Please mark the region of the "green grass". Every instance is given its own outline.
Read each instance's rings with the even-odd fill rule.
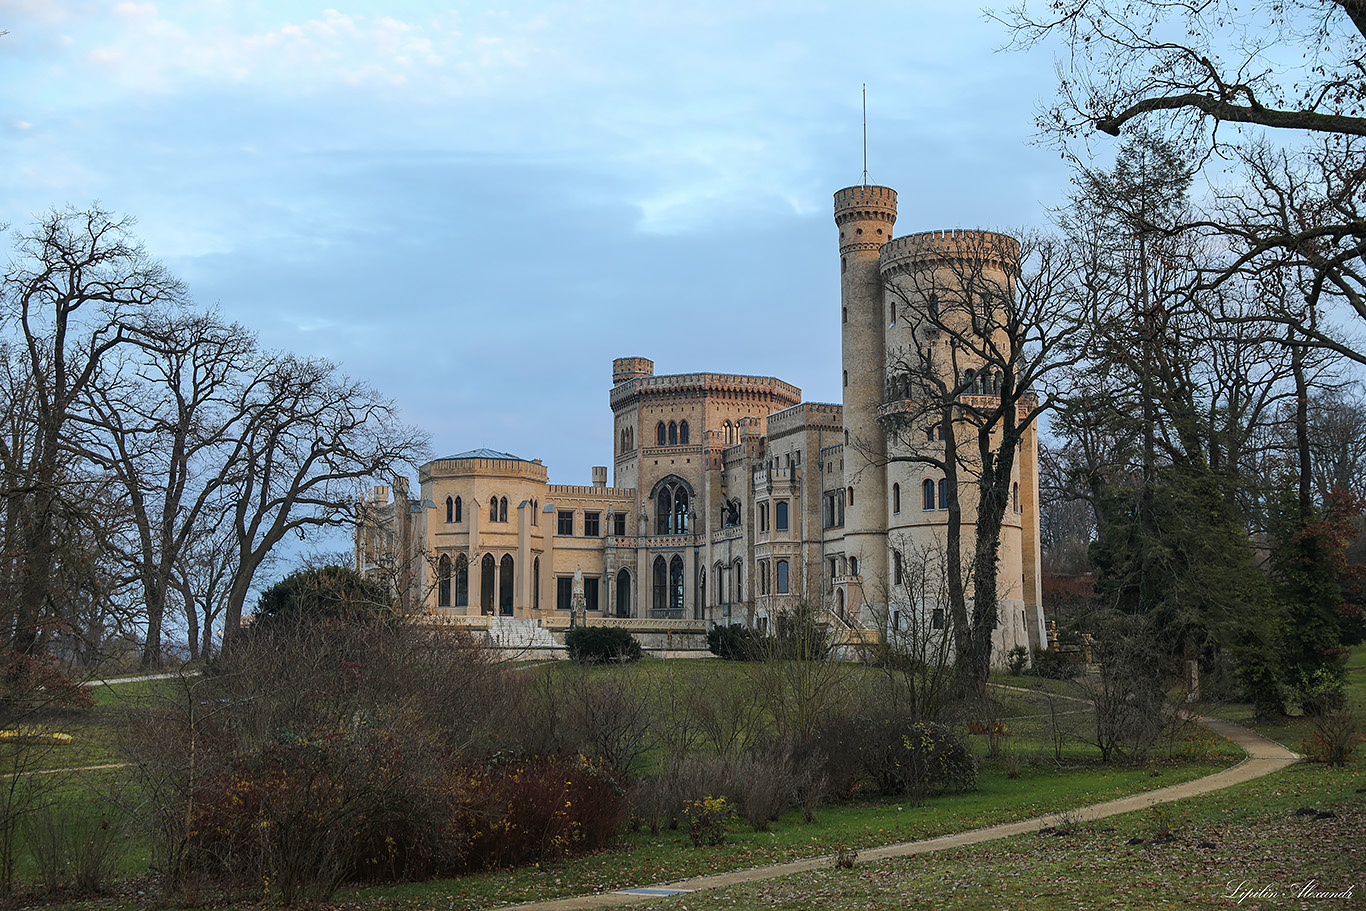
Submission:
[[[1301,741],[1314,733],[1314,719],[1295,714],[1282,718],[1257,718],[1250,703],[1224,703],[1198,706],[1205,714],[1242,725],[1297,752],[1301,752]],[[1359,725],[1366,720],[1366,644],[1352,649],[1347,659],[1345,694],[1346,702],[1356,713]]]
[[[784,911],[823,909],[932,907],[952,911],[984,911],[1002,908],[1056,909],[1107,908],[1135,911],[1157,908],[1262,907],[1359,908],[1366,899],[1366,847],[1361,834],[1366,818],[1366,769],[1359,763],[1345,770],[1302,764],[1234,788],[1096,822],[1065,836],[1030,834],[947,852],[861,864],[850,870],[823,869],[767,882],[730,887],[633,906],[650,911],[691,911],[759,907]],[[1295,891],[1312,880],[1321,891],[1353,890],[1350,898],[1293,899]],[[1295,809],[1307,805],[1337,813],[1340,818],[1320,820],[1294,816]],[[1276,898],[1238,900],[1238,889],[1274,891]],[[1174,829],[1174,841],[1154,844],[1152,838],[1168,826]],[[1132,838],[1144,838],[1144,844],[1125,844]]]
[[[338,904],[355,909],[464,909],[588,893],[751,867],[832,852],[838,845],[854,849],[918,839],[1053,813],[1204,776],[1237,760],[1242,754],[1229,742],[1196,734],[1169,746],[1185,760],[1162,761],[1145,768],[1102,766],[1093,760],[1095,749],[1073,739],[1063,749],[1063,765],[1053,762],[1049,703],[1066,717],[1074,735],[1093,723],[1089,712],[1055,697],[1074,691],[1074,683],[1002,676],[992,681],[1032,692],[998,690],[999,704],[991,713],[1004,720],[1008,736],[975,735],[970,740],[977,755],[986,755],[994,739],[999,758],[984,760],[980,791],[973,794],[932,797],[923,807],[903,802],[843,804],[818,811],[818,821],[805,824],[797,811],[789,811],[773,827],[772,833],[756,833],[740,822],[733,825],[727,843],[716,850],[693,848],[684,832],[665,832],[653,837],[643,830],[626,836],[612,851],[529,868],[426,883],[349,889],[337,896]],[[1110,833],[1123,830],[1120,823],[1069,839],[1014,840],[1028,846],[1001,853],[994,847],[964,857],[991,857],[1008,864],[1014,855],[1030,854],[1043,871],[1052,860],[1037,856],[1041,850],[1060,852],[1055,875],[1064,881],[1091,862],[1087,852],[1105,851]],[[695,674],[721,675],[738,686],[751,680],[744,663],[646,660],[627,668],[592,668],[590,675],[629,673],[633,684],[653,689],[677,684]],[[95,730],[116,726],[124,708],[173,684],[173,680],[101,687],[83,760],[112,749],[112,739],[102,744]],[[62,792],[76,814],[99,814],[121,771],[63,776]],[[1262,825],[1263,815],[1277,805],[1262,800],[1261,793],[1210,805],[1221,807],[1222,825]],[[687,902],[687,907],[741,907],[768,903],[788,882],[753,887],[756,891]],[[916,893],[916,898],[890,890],[884,899],[850,892],[850,904],[837,903],[832,897],[824,907],[898,907],[922,902],[936,891]],[[1279,778],[1287,801],[1316,800],[1311,792],[1326,782],[1341,781],[1314,769],[1311,774]],[[137,876],[147,869],[147,845],[130,838],[118,868],[120,875]],[[992,898],[981,907],[1010,906],[981,871],[969,871],[964,884],[982,883],[983,895]],[[549,673],[558,682],[583,671],[557,662],[520,673]],[[1352,664],[1352,698],[1366,689],[1366,661],[1356,654]],[[70,906],[79,909],[140,907],[107,900]],[[938,881],[940,865],[928,861],[921,889]],[[1104,893],[1121,907],[1148,907],[1138,900],[1125,905],[1119,887]],[[798,896],[774,907],[823,907]],[[854,681],[881,672],[850,666],[848,676]],[[831,884],[817,877],[809,887],[817,893]],[[998,875],[1006,877],[1025,875],[1009,865]],[[31,861],[20,867],[21,878],[33,876]],[[1154,902],[1159,897],[1151,890],[1137,893]],[[1193,816],[1189,826],[1214,825]],[[899,872],[894,875],[909,879],[921,874]],[[831,894],[845,895],[845,882]],[[1077,905],[1058,899],[1058,908]],[[88,788],[85,783],[99,780],[104,784]],[[1142,820],[1123,824],[1141,828]],[[1146,875],[1140,864],[1132,873]],[[1022,771],[1015,779],[1006,770]]]

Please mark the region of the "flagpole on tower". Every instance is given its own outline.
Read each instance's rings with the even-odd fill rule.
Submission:
[[[862,89],[863,127],[863,165],[862,182],[865,188],[868,184],[867,153],[867,117],[866,94],[866,83],[864,83]]]

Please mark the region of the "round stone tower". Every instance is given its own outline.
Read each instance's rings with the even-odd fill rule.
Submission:
[[[654,365],[652,360],[641,357],[627,357],[613,359],[613,382],[614,386],[635,378],[653,376]]]
[[[887,518],[886,437],[878,419],[878,408],[884,403],[886,374],[884,327],[886,323],[879,253],[883,244],[891,239],[897,212],[896,192],[888,187],[860,185],[841,189],[834,196],[834,216],[838,227],[841,264],[841,310],[843,383],[843,420],[847,444],[844,450],[845,477],[853,495],[846,508],[844,537],[846,556],[858,558],[859,575],[865,582],[864,599],[874,602],[887,583],[886,522]]]

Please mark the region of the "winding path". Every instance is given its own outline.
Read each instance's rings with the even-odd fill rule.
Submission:
[[[1078,821],[1096,820],[1230,787],[1281,770],[1301,757],[1281,745],[1235,724],[1200,716],[1198,723],[1244,750],[1247,755],[1238,765],[1199,779],[1070,811],[1067,816]],[[667,895],[700,891],[775,878],[833,866],[833,855],[824,855],[795,861],[699,877],[645,887],[510,906],[500,906],[500,911],[557,911],[609,907],[637,903]],[[937,852],[1037,831],[1059,814],[1053,814],[929,839],[860,850],[857,859],[867,861]]]

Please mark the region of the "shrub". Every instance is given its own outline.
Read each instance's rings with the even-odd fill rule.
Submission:
[[[1015,646],[1006,655],[1007,672],[1013,676],[1023,676],[1030,667],[1030,653],[1022,646]]]
[[[966,744],[946,726],[935,723],[914,721],[902,715],[834,719],[822,728],[812,746],[823,758],[823,771],[837,795],[850,796],[863,787],[887,796],[906,794],[918,799],[928,793],[975,790],[977,786],[977,763]]]
[[[707,632],[707,644],[709,651],[723,659],[745,661],[754,660],[762,654],[763,635],[740,624],[731,624],[725,626],[715,625]]]
[[[734,817],[734,810],[725,797],[708,797],[687,801],[684,807],[684,815],[687,820],[689,835],[695,846],[717,846],[724,842],[729,822]]]
[[[466,801],[457,828],[468,842],[468,851],[456,872],[495,869],[553,859],[607,846],[619,831],[625,813],[625,793],[614,775],[589,762],[535,758],[495,764],[481,773],[463,772],[459,788],[483,797]]]
[[[1078,676],[1080,668],[1068,659],[1067,654],[1058,649],[1035,649],[1033,653],[1033,674],[1047,679],[1064,680],[1072,679]]]
[[[626,662],[639,660],[642,656],[641,645],[628,630],[619,627],[577,626],[566,632],[565,642],[570,660],[584,664],[596,664],[610,662]]]
[[[367,623],[390,617],[391,599],[385,586],[368,579],[349,567],[330,565],[299,570],[267,589],[259,598],[255,613],[255,625],[278,623],[283,621],[304,622],[331,621]]]
[[[1314,719],[1314,733],[1301,741],[1301,749],[1308,760],[1335,766],[1344,766],[1353,760],[1355,752],[1364,739],[1357,729],[1357,720],[1354,714],[1343,706],[1335,710],[1323,713]]]
[[[244,637],[203,676],[185,678],[137,714],[124,733],[138,788],[146,795],[147,824],[156,832],[157,863],[172,890],[213,884],[260,894],[263,882],[273,900],[324,899],[344,880],[416,878],[459,867],[467,849],[465,830],[454,824],[487,800],[489,786],[461,787],[491,716],[503,715],[504,673],[464,632],[391,623],[365,626],[339,623],[273,623]]]
[[[1301,673],[1298,681],[1292,688],[1293,697],[1300,707],[1305,716],[1316,717],[1330,713],[1339,709],[1344,705],[1345,695],[1345,674],[1343,666],[1339,663],[1317,668],[1310,674]]]

